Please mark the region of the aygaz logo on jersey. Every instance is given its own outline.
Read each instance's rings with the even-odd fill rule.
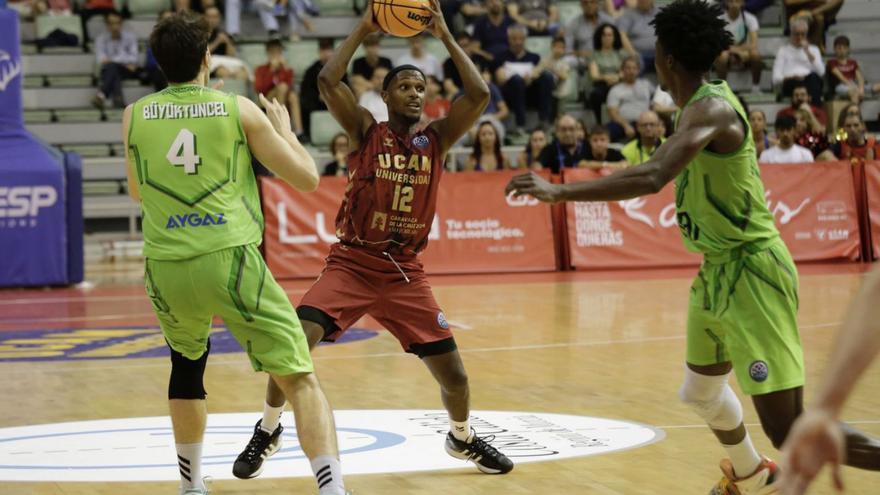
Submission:
[[[193,227],[200,227],[218,225],[223,225],[228,224],[223,213],[212,214],[207,213],[203,216],[198,213],[181,214],[170,215],[166,225],[166,229]]]

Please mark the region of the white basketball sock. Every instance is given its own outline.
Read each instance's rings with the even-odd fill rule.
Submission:
[[[450,417],[449,421],[450,423],[450,430],[455,438],[461,441],[467,442],[470,437],[471,433],[471,429],[469,423],[469,418],[462,422],[458,422],[454,420]]]
[[[323,455],[310,460],[310,462],[319,490],[319,495],[345,495],[345,489],[341,469],[340,461],[335,456]]]
[[[201,467],[202,443],[197,443],[193,444],[176,444],[176,449],[178,457],[179,472],[180,474],[182,491],[190,489],[200,489],[204,491],[205,487],[201,472]]]
[[[739,478],[744,478],[753,474],[762,461],[753,444],[747,431],[744,438],[739,444],[733,445],[722,445],[729,456],[734,468],[735,475]]]
[[[281,416],[284,410],[284,405],[277,407],[272,406],[268,403],[264,403],[263,417],[260,426],[260,428],[272,435],[280,422]]]

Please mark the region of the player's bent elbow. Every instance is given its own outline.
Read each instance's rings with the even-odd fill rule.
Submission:
[[[318,189],[320,182],[320,177],[316,174],[310,174],[307,176],[302,178],[296,186],[296,190],[297,189],[302,192],[309,193],[316,191]]]

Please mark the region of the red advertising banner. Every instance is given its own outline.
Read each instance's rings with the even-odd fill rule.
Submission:
[[[848,166],[836,162],[792,165],[766,165],[761,167],[768,207],[774,215],[781,234],[796,261],[839,260],[858,260],[860,252],[859,227],[852,175]],[[630,200],[613,202],[571,203],[567,205],[567,227],[571,264],[577,268],[628,268],[697,265],[701,256],[686,251],[679,233],[675,215],[674,188],[671,183],[658,194]],[[565,170],[564,181],[592,180],[601,176],[588,169]]]
[[[550,206],[529,198],[504,197],[504,187],[515,172],[475,172],[445,175],[438,194],[438,203],[428,246],[421,257],[427,273],[477,273],[551,271],[556,269],[556,252]],[[330,244],[336,242],[334,222],[346,185],[346,178],[324,178],[317,192],[308,194],[298,193],[278,179],[262,179],[262,200],[266,225],[264,242],[267,262],[276,278],[316,277],[320,272]]]
[[[880,162],[867,162],[864,166],[865,182],[867,193],[867,209],[870,225],[870,242],[867,238],[865,241],[870,243],[872,256],[870,260],[880,257]]]

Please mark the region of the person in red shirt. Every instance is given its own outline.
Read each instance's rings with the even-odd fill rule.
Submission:
[[[423,123],[427,124],[433,121],[445,118],[448,114],[451,107],[451,102],[443,95],[441,83],[433,76],[428,76],[426,92],[426,100],[422,119]]]
[[[482,472],[496,474],[512,471],[513,463],[470,428],[468,379],[447,319],[435,299],[418,256],[427,245],[436,209],[438,189],[448,149],[475,124],[490,100],[489,87],[464,50],[457,45],[442,16],[439,0],[431,0],[429,8],[433,17],[429,31],[444,44],[462,77],[464,93],[452,104],[447,118],[439,119],[420,131],[420,119],[424,108],[427,80],[423,72],[413,65],[397,66],[382,80],[381,96],[388,108],[389,121],[377,123],[369,111],[358,105],[350,88],[342,81],[351,58],[366,36],[379,30],[368,5],[361,21],[320,72],[318,87],[330,111],[349,136],[352,153],[348,156],[349,181],[336,221],[338,243],[332,246],[323,273],[302,299],[297,311],[311,346],[322,340],[335,340],[364,315],[370,315],[396,337],[405,351],[420,357],[440,386],[442,400],[449,417],[450,430],[446,437],[445,450],[455,458],[474,462]],[[279,388],[270,380],[263,415],[247,448],[235,462],[234,475],[247,478],[258,474],[265,457],[276,451],[282,430],[276,423],[286,401]]]
[[[857,61],[850,57],[850,41],[848,37],[842,35],[836,37],[833,42],[835,57],[827,62],[826,72],[829,76],[835,95],[848,97],[854,103],[860,103],[864,97],[865,89],[865,80]]]
[[[821,160],[874,160],[880,156],[880,147],[875,138],[867,134],[864,122],[860,114],[854,113],[845,116],[843,127],[846,133],[846,138],[835,143],[817,159]]]
[[[791,106],[783,109],[778,112],[776,116],[777,119],[781,117],[788,116],[795,118],[797,110],[802,109],[809,113],[809,125],[812,130],[820,134],[824,134],[826,129],[827,121],[827,116],[825,111],[820,107],[810,104],[810,97],[805,83],[799,82],[793,88],[791,99]]]
[[[292,69],[288,67],[284,55],[284,47],[280,40],[274,39],[266,42],[267,63],[257,67],[255,71],[255,77],[254,88],[257,93],[265,95],[269,101],[276,99],[287,106],[290,114],[294,133],[298,136],[303,135],[303,129],[299,98],[294,89],[294,74]]]

